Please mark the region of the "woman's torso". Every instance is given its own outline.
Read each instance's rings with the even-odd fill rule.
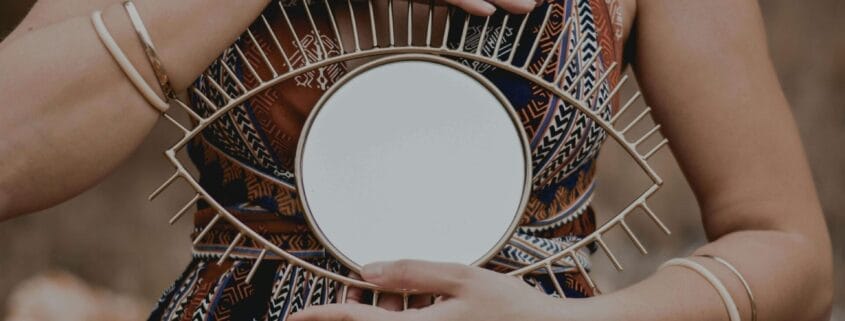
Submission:
[[[345,273],[345,268],[327,254],[306,225],[293,178],[295,151],[300,132],[311,109],[326,89],[355,66],[351,63],[328,65],[281,82],[247,100],[213,123],[190,143],[189,154],[200,173],[200,183],[214,198],[242,221],[281,248],[334,272]],[[595,219],[590,204],[594,187],[595,161],[605,133],[599,126],[575,108],[528,81],[489,65],[461,61],[487,77],[501,90],[515,108],[530,141],[534,180],[530,200],[518,230],[511,242],[488,264],[488,268],[505,271],[524,266],[577,242],[595,229]],[[150,320],[198,319],[207,320],[276,320],[303,306],[306,300],[317,304],[334,300],[338,289],[331,280],[313,281],[305,270],[288,266],[271,254],[260,265],[249,283],[245,280],[262,248],[247,240],[232,250],[232,257],[219,266],[215,262],[239,232],[228,224],[218,223],[194,246],[194,259],[180,278],[166,291]],[[349,40],[340,48],[325,16],[314,14],[321,37],[315,37],[301,4],[287,4],[286,9],[299,38],[291,37],[279,4],[274,1],[259,20],[197,80],[191,105],[198,113],[208,115],[228,101],[221,91],[233,97],[244,94],[241,84],[249,88],[274,76],[267,62],[277,70],[286,70],[288,62],[295,66],[314,60],[324,53],[332,56],[354,48]],[[594,64],[583,66],[586,81],[575,83],[586,88],[571,88],[577,93],[587,92],[596,85],[598,94],[587,102],[592,109],[602,104],[619,78],[618,67],[603,81],[599,78],[615,61],[621,65],[623,28],[621,6],[613,0],[562,0],[542,4],[537,11],[550,6],[553,14],[528,69],[538,72],[564,25],[564,16],[578,19],[580,29],[567,31],[565,49],[552,54],[557,58],[549,62],[541,75],[549,80],[564,72],[562,87],[569,88],[569,80],[582,72],[581,66],[564,69],[560,67],[571,54],[583,63],[598,55]],[[502,28],[500,12],[484,30],[482,19],[471,20],[467,39],[477,39],[479,31],[486,30],[497,37],[488,36],[482,51],[492,54],[499,31],[504,33],[503,44],[516,33],[516,24]],[[591,296],[593,292],[569,262],[562,262],[554,267],[568,297]],[[214,211],[201,201],[195,220],[195,234],[213,218]],[[555,292],[546,275],[530,278],[529,282],[549,293]],[[535,35],[543,19],[536,11],[524,30]],[[578,259],[589,268],[589,247],[578,252]],[[452,19],[453,33],[462,31],[463,19]],[[611,100],[602,117],[609,118],[618,102]],[[517,49],[515,61],[525,60],[527,49]],[[500,55],[508,55],[510,46],[502,45]],[[278,53],[277,39],[287,55]],[[366,10],[366,2],[356,4],[358,9]],[[575,46],[577,39],[585,39],[586,44]],[[372,43],[372,38],[361,38],[361,43]],[[349,22],[339,15],[337,23]],[[520,44],[519,48],[528,48],[531,44]],[[243,63],[245,58],[255,70]]]

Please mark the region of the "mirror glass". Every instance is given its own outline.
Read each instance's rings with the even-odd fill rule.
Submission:
[[[331,251],[353,269],[372,262],[408,258],[479,265],[495,253],[510,236],[523,209],[529,187],[528,152],[523,131],[512,109],[493,86],[461,65],[442,58],[433,57],[415,60],[376,61],[355,70],[327,93],[308,118],[298,150],[298,184],[310,224]]]

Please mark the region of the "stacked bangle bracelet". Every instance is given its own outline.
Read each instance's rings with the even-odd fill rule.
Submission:
[[[749,284],[739,271],[730,263],[722,258],[717,256],[711,255],[700,255],[698,256],[708,258],[716,261],[724,266],[734,274],[744,287],[750,303],[751,317],[751,321],[756,321],[757,319],[756,302]]]
[[[123,3],[133,27],[141,41],[161,89],[164,94],[165,98],[163,99],[153,90],[130,61],[111,35],[103,20],[101,11],[96,11],[92,13],[91,18],[95,29],[99,38],[132,83],[148,102],[162,113],[168,110],[170,101],[176,98],[175,92],[163,67],[151,38],[132,1],[127,1]]]
[[[669,266],[679,266],[687,268],[696,272],[707,280],[719,294],[725,306],[731,321],[740,321],[740,316],[739,311],[735,302],[725,286],[717,276],[705,267],[697,262],[687,258],[676,258],[666,262],[660,266],[659,270]],[[757,321],[757,309],[755,300],[749,284],[739,271],[729,262],[720,257],[712,255],[697,255],[697,256],[714,260],[724,266],[734,274],[742,284],[747,294],[750,303],[751,321]]]
[[[659,269],[671,266],[680,266],[694,271],[703,277],[715,288],[722,300],[727,310],[730,321],[741,321],[740,315],[736,304],[729,292],[724,285],[718,278],[718,277],[702,265],[692,260],[685,258],[676,258],[668,261],[661,265]]]

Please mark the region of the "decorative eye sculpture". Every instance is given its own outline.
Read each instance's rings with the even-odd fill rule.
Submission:
[[[669,231],[646,204],[663,182],[647,161],[668,142],[645,146],[660,130],[659,124],[632,140],[630,131],[650,114],[648,108],[624,125],[616,122],[641,96],[638,92],[620,105],[620,90],[628,79],[596,35],[594,23],[580,14],[580,2],[546,3],[526,15],[499,14],[489,17],[474,17],[454,8],[426,2],[322,1],[278,5],[276,12],[266,13],[190,88],[191,103],[177,101],[192,122],[188,127],[167,113],[164,117],[185,133],[165,154],[177,171],[150,196],[150,200],[181,178],[197,193],[169,222],[175,222],[199,202],[212,213],[195,235],[194,245],[201,243],[215,226],[226,224],[238,232],[221,252],[220,262],[234,256],[235,249],[246,243],[259,250],[254,266],[270,256],[307,271],[313,284],[328,280],[340,286],[339,301],[345,301],[349,288],[404,294],[415,293],[381,288],[318,265],[286,249],[283,243],[247,223],[219,198],[227,191],[210,191],[178,156],[200,138],[218,142],[204,145],[230,157],[226,160],[268,184],[269,188],[286,199],[273,203],[293,214],[286,219],[302,219],[321,246],[353,273],[369,262],[410,258],[489,266],[515,277],[550,274],[557,296],[566,297],[554,273],[564,266],[580,273],[595,293],[599,289],[586,271],[582,250],[597,244],[619,271],[622,267],[602,236],[619,226],[643,254],[647,252],[626,221],[630,214],[643,212],[668,235]],[[571,218],[558,215],[526,218],[537,205],[534,195],[578,173],[607,136],[618,142],[650,180],[650,186],[635,196],[625,208],[580,239],[550,247],[523,236],[544,226],[559,226]],[[288,137],[289,144],[267,148],[251,123],[262,122],[248,109],[253,105],[289,99],[278,94],[283,91],[307,101],[299,114],[308,116],[297,123],[288,111],[269,108],[263,118],[290,122],[288,132],[273,132]],[[527,94],[543,97],[543,106],[514,107]],[[516,265],[492,258],[504,251]],[[525,254],[530,247],[541,248],[542,257]],[[581,203],[589,203],[591,196],[583,192]],[[288,151],[282,157],[270,149]]]

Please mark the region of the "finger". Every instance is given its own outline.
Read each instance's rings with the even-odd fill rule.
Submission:
[[[378,299],[378,302],[377,306],[386,310],[391,311],[400,311],[404,310],[404,298],[402,295],[392,294],[381,294]]]
[[[364,290],[360,288],[354,287],[349,287],[347,291],[346,298],[345,302],[350,303],[363,303]],[[363,280],[360,275],[354,272],[349,272],[348,277],[354,279],[359,280]]]
[[[409,309],[421,309],[429,306],[434,303],[434,297],[430,295],[414,295],[409,298]]]
[[[387,288],[409,290],[417,290],[422,292],[436,294],[455,295],[461,290],[467,279],[475,275],[476,271],[465,265],[450,263],[442,263],[412,260],[402,260],[391,262],[379,262],[364,266],[361,275],[367,281]]]
[[[499,7],[511,13],[518,14],[522,14],[527,13],[531,11],[536,7],[537,3],[535,0],[489,0],[494,4]]]
[[[491,15],[496,11],[496,7],[492,4],[487,1],[483,0],[446,0],[446,2],[451,4],[462,9],[467,12],[473,15],[482,16],[487,16]]]
[[[397,312],[387,311],[373,306],[358,304],[331,304],[327,305],[313,306],[292,314],[288,320],[293,321],[403,321],[408,319]]]

